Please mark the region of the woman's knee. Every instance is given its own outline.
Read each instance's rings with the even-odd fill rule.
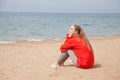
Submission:
[[[66,51],[68,52],[66,53],[72,53],[74,52],[70,49]]]
[[[77,65],[77,58],[73,51],[74,50],[69,49],[71,50],[68,50],[67,52],[69,55],[74,65]]]

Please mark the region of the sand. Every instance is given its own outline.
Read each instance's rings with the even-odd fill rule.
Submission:
[[[115,36],[113,37],[95,38],[89,38],[94,50],[95,61],[95,65],[94,68],[90,69],[84,69],[76,68],[76,67],[72,65],[72,63],[67,60],[64,67],[59,67],[56,69],[52,69],[50,65],[54,62],[59,55],[60,54],[59,47],[63,41],[64,40],[57,40],[59,41],[51,40],[39,42],[18,42],[14,43],[0,44],[0,80],[120,80],[120,38],[119,36]]]

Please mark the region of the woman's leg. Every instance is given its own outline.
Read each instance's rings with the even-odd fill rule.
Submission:
[[[67,52],[63,52],[65,53],[61,53],[59,57],[58,56],[57,64],[61,64],[64,63],[69,56]]]
[[[68,50],[67,52],[72,61],[75,66],[77,66],[77,57],[72,50]]]

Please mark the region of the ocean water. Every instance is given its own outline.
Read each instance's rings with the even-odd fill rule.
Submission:
[[[88,37],[98,37],[109,36],[120,35],[120,14],[88,14],[70,13],[0,13],[0,42],[9,41],[21,41],[25,40],[30,41],[36,41],[50,39],[59,39],[65,37],[66,34],[70,26],[70,25],[74,24],[78,24],[83,28],[85,32]]]

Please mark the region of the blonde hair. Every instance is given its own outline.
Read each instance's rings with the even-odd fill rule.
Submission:
[[[85,34],[84,30],[78,25],[76,24],[75,24],[71,26],[74,26],[75,30],[77,33],[75,33],[79,35],[76,37],[81,38],[85,41],[85,42],[89,48],[91,50],[92,50],[93,53],[93,50],[91,45]]]

